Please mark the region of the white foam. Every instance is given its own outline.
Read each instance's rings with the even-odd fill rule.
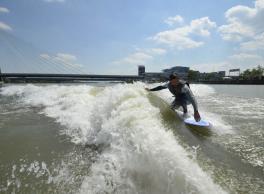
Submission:
[[[23,163],[18,164],[20,165],[13,164],[12,167],[11,174],[9,175],[8,176],[6,185],[0,185],[3,187],[0,187],[0,192],[3,191],[7,192],[12,190],[13,192],[11,193],[21,193],[21,189],[23,189],[23,187],[27,187],[26,180],[21,177],[26,176],[34,176],[36,179],[35,183],[36,182],[40,183],[39,182],[44,180],[47,179],[46,183],[49,184],[51,183],[53,178],[50,172],[47,167],[47,164],[43,161],[41,162],[41,166],[39,161],[34,161],[27,163],[25,161],[21,160],[19,161]]]
[[[200,97],[205,96],[209,96],[215,94],[216,92],[214,88],[208,85],[202,84],[190,84],[190,87],[195,96],[199,96]],[[154,87],[158,85],[162,85],[165,83],[160,83],[158,84],[150,84],[149,87]],[[163,92],[167,90],[165,90],[160,91]]]
[[[63,132],[64,133],[72,137],[72,141],[76,143],[86,143],[88,134],[87,133],[91,132],[91,118],[92,110],[95,108],[94,103],[94,99],[96,94],[96,90],[89,86],[85,86],[81,85],[72,87],[52,85],[53,86],[42,86],[42,87],[28,84],[24,86],[14,86],[6,87],[2,89],[2,95],[17,95],[22,97],[22,101],[28,105],[39,107],[43,107],[43,113],[50,117],[55,118],[58,122],[67,127]]]
[[[8,87],[3,89],[2,94],[9,95],[20,95],[25,103],[35,106],[43,107],[43,113],[53,118],[58,122],[65,126],[63,133],[69,135],[74,143],[103,144],[108,145],[106,149],[102,152],[98,159],[91,167],[91,173],[84,179],[79,193],[101,193],[105,192],[130,193],[222,193],[226,193],[216,184],[215,184],[209,175],[201,169],[194,159],[190,159],[188,153],[177,141],[171,132],[166,130],[162,123],[159,110],[151,105],[147,97],[147,93],[144,89],[144,84],[137,83],[135,84],[120,84],[102,89],[84,85],[80,86],[46,86],[42,87],[32,85]]]
[[[205,97],[215,94],[216,92],[214,88],[208,85],[202,84],[192,84],[190,85],[192,92],[193,92],[195,96],[204,97],[205,95]]]
[[[207,109],[206,104],[201,105],[198,100],[206,99],[213,100],[217,100],[213,94],[215,94],[215,90],[210,86],[201,84],[191,84],[191,89],[193,92],[195,96],[198,103],[199,111],[202,118],[207,121],[211,123],[213,127],[211,130],[212,130],[219,135],[227,134],[231,134],[234,133],[233,127],[225,121],[223,120],[221,116],[211,112]],[[171,93],[167,90],[162,90],[158,92],[155,93],[170,105],[174,98]],[[194,114],[193,109],[190,104],[188,107],[188,112],[192,115]]]
[[[146,97],[146,93],[139,83],[134,85],[120,85],[113,88],[107,88],[103,93],[105,104],[98,109],[99,114],[105,114],[105,119],[102,123],[102,127],[98,137],[105,137],[110,143],[110,149],[105,151],[97,162],[92,166],[91,175],[86,177],[81,189],[81,193],[94,193],[113,192],[118,189],[121,193],[125,192],[132,193],[172,193],[176,192],[225,193],[219,186],[215,185],[209,176],[192,160],[188,159],[188,154],[176,141],[172,133],[166,131],[161,121],[159,110],[151,105]]]

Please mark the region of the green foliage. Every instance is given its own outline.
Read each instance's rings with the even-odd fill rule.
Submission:
[[[189,70],[188,75],[188,80],[192,80],[192,81],[200,79],[199,78],[199,71],[197,71]]]
[[[247,80],[258,79],[262,79],[264,72],[264,68],[259,65],[257,68],[254,68],[250,70],[250,69],[245,70],[241,75],[243,79]]]

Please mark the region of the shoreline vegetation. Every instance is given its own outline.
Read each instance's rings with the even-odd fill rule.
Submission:
[[[260,65],[256,68],[248,69],[244,71],[240,74],[236,76],[220,76],[216,74],[215,73],[215,72],[201,74],[201,73],[197,71],[189,70],[188,75],[188,79],[191,83],[195,83],[214,84],[229,84],[248,85],[264,85],[264,68]]]
[[[225,85],[223,84],[230,85],[264,85],[264,79],[260,80],[228,80],[212,81],[190,81],[190,83],[203,84],[221,84]]]
[[[245,85],[264,85],[264,68],[260,65],[256,68],[244,70],[240,75],[234,76],[220,76],[214,72],[208,73],[201,73],[198,71],[189,70],[188,75],[186,80],[191,83],[214,84],[222,84]],[[10,78],[2,76],[3,72],[0,75],[0,84],[2,85],[6,83],[86,83],[106,81],[109,82],[119,82],[132,83],[136,81],[150,82],[153,83],[151,80],[147,80],[144,76],[142,77],[138,76],[134,76],[135,78],[126,79],[121,80],[115,79],[100,79],[102,80],[95,79],[85,80],[79,79],[63,78],[35,77],[36,78],[18,77]],[[154,82],[163,82],[167,80],[165,77],[159,80],[155,80]],[[117,75],[120,76],[122,75]]]

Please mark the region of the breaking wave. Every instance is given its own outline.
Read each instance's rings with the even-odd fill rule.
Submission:
[[[223,189],[215,183],[207,172],[203,171],[196,161],[185,148],[181,146],[171,131],[167,129],[162,122],[160,110],[152,105],[149,101],[147,93],[144,89],[145,85],[141,83],[133,84],[120,84],[104,87],[99,87],[83,85],[67,86],[60,86],[56,85],[46,86],[27,85],[15,86],[10,86],[2,88],[1,94],[8,96],[14,95],[19,96],[22,103],[35,107],[41,107],[41,113],[53,118],[64,127],[60,132],[70,137],[72,142],[77,145],[92,145],[102,147],[102,151],[97,155],[95,163],[93,162],[88,173],[83,179],[80,189],[76,192],[85,193],[196,193],[226,193]]]

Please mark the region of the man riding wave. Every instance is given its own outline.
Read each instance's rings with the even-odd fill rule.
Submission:
[[[188,110],[187,109],[187,105],[192,104],[194,111],[194,118],[197,122],[201,120],[198,108],[197,102],[192,92],[189,87],[188,83],[187,83],[184,81],[179,79],[178,75],[174,73],[175,74],[171,74],[169,78],[169,83],[167,83],[164,85],[158,86],[152,89],[146,88],[147,91],[157,91],[168,88],[170,92],[174,95],[175,98],[171,105],[172,110],[177,109],[181,106],[183,109],[184,114],[186,114]]]

